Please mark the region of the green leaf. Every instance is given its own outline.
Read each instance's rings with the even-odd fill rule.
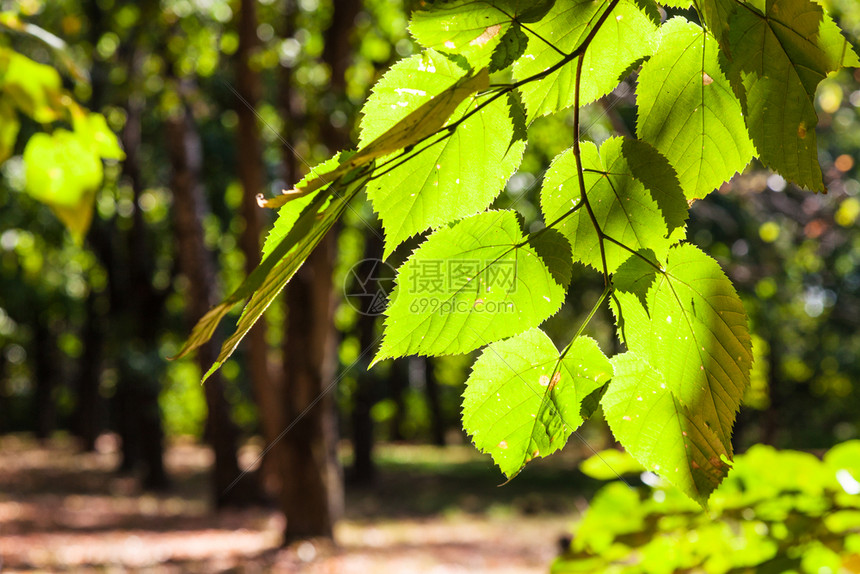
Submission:
[[[678,400],[708,426],[730,454],[732,425],[749,380],[752,357],[750,337],[744,308],[731,283],[714,260],[692,245],[682,244],[670,250],[664,273],[657,274],[647,293],[647,307],[643,307],[636,295],[618,290],[615,294],[615,313],[624,326],[620,333],[628,349],[646,361],[660,374]]]
[[[565,445],[569,437],[583,422],[580,412],[582,402],[588,395],[608,381],[612,372],[610,364],[593,339],[578,337],[563,358],[548,336],[539,329],[531,329],[513,338],[490,345],[475,362],[464,393],[463,424],[478,449],[490,454],[505,475],[511,478],[531,459],[551,454]]]
[[[515,22],[502,37],[498,45],[492,53],[489,68],[490,73],[502,70],[511,66],[524,53],[528,43],[528,37],[522,30],[520,24]]]
[[[660,266],[657,258],[653,251],[645,249],[637,252],[641,257],[633,256],[626,260],[613,275],[613,285],[617,291],[635,295],[647,313],[647,299],[648,293],[656,278]]]
[[[101,160],[91,142],[83,140],[76,134],[63,129],[57,129],[52,134],[36,133],[28,140],[23,153],[26,180],[25,189],[28,194],[51,208],[78,242],[82,240],[91,223],[95,192],[100,188],[103,178],[103,168]]]
[[[728,473],[729,466],[724,460],[730,457],[730,449],[726,448],[704,420],[698,416],[698,411],[685,405],[671,390],[672,381],[632,351],[614,357],[611,361],[614,371],[613,379],[601,402],[606,419],[616,439],[645,467],[659,474],[704,507],[710,495]]]
[[[589,202],[602,232],[633,250],[649,248],[662,258],[677,239],[674,234],[676,229],[682,232],[688,206],[668,161],[646,143],[626,138],[612,138],[603,143],[599,152],[594,144],[585,141],[581,146],[583,174]],[[541,193],[541,205],[548,226],[562,218],[557,228],[570,241],[575,259],[603,271],[598,235],[586,208],[580,205],[581,193],[575,159],[570,149],[555,158],[546,175]],[[610,274],[631,255],[630,251],[604,239],[607,268]]]
[[[517,104],[512,98],[484,96],[467,99],[452,114],[448,126],[460,121],[455,130],[447,130],[414,146],[407,162],[396,158],[379,161],[378,174],[368,185],[368,195],[380,217],[385,231],[385,258],[406,239],[425,230],[480,212],[490,205],[519,165],[525,146],[511,117]],[[393,104],[385,103],[401,97],[405,111],[431,97],[435,90],[429,87],[439,74],[450,77],[458,69],[439,53],[427,52],[426,59],[414,57],[392,69],[374,90],[374,94],[365,109],[366,118],[371,118],[371,114],[383,116],[401,106],[398,100]],[[375,122],[369,122],[362,134],[363,139],[373,136],[383,128],[378,117]]]
[[[20,123],[13,107],[4,99],[0,99],[0,165],[12,155],[20,127]]]
[[[584,56],[580,103],[584,105],[596,100],[614,89],[633,63],[649,55],[653,51],[656,27],[651,19],[640,11],[632,0],[621,0],[595,36]],[[571,0],[557,3],[542,20],[528,27],[533,33],[525,53],[514,65],[514,76],[520,80],[540,74],[566,60],[580,47],[610,3],[606,0],[598,2],[593,0]],[[575,100],[576,58],[541,79],[524,85],[521,89],[530,122],[540,116],[554,113],[573,105]]]
[[[322,213],[329,204],[330,196],[327,191],[312,196],[311,202],[301,210],[295,222],[277,242],[276,246],[264,257],[261,263],[242,283],[237,289],[217,305],[211,308],[195,325],[190,336],[182,348],[172,359],[181,358],[211,339],[218,325],[225,315],[238,303],[249,298],[273,272],[273,268],[292,250],[304,241],[304,237],[310,234],[316,223],[318,214]]]
[[[557,283],[547,266],[526,242],[515,213],[511,211],[488,211],[436,231],[414,252],[398,271],[397,284],[392,294],[393,302],[386,312],[384,339],[374,363],[384,359],[414,354],[435,355],[464,353],[535,327],[558,310],[563,302],[565,289]]]
[[[83,141],[75,134],[63,129],[58,129],[51,134],[39,133],[33,135],[28,141],[23,154],[25,166],[26,184],[25,189],[32,197],[47,204],[71,207],[77,205],[85,193],[94,191],[101,186],[103,175],[102,163],[87,142]]]
[[[824,457],[824,461],[828,468],[834,473],[847,472],[854,481],[860,482],[860,440],[855,439],[841,443],[833,447]]]
[[[483,0],[456,0],[452,2],[430,5],[427,10],[420,10],[413,13],[409,29],[417,41],[424,47],[465,57],[473,67],[480,68],[489,65],[491,55],[511,29],[515,19],[519,18],[523,12],[527,13],[533,10],[534,2],[523,0],[497,0],[490,2]]]
[[[270,230],[263,245],[262,252],[262,260],[266,259],[288,234],[304,211],[314,200],[321,190],[325,189],[332,180],[327,178],[342,164],[342,160],[349,155],[342,152],[313,167],[309,172],[294,188],[302,190],[309,181],[320,180],[321,186],[316,190],[291,200],[278,209],[278,216],[273,226]]]
[[[582,473],[592,478],[599,480],[613,480],[624,474],[639,474],[646,469],[627,452],[610,448],[596,453],[580,463],[579,468]]]
[[[572,280],[572,256],[570,244],[564,236],[554,229],[545,229],[529,237],[529,244],[546,265],[556,282],[566,289]]]
[[[830,65],[832,69],[836,70],[843,67],[860,67],[860,59],[851,45],[842,33],[839,27],[825,10],[824,16],[819,29],[819,39],[818,44],[830,59]]]
[[[204,381],[228,359],[241,341],[283,289],[334,224],[338,220],[349,203],[364,185],[366,180],[358,180],[349,184],[341,195],[329,189],[333,196],[321,213],[315,213],[313,226],[310,231],[303,236],[271,270],[255,290],[239,318],[235,331],[224,343],[216,360],[204,377]]]
[[[429,136],[443,126],[447,120],[464,99],[479,89],[485,89],[486,85],[469,86],[467,90],[462,89],[465,81],[471,77],[464,68],[453,60],[434,50],[429,50],[399,61],[393,65],[373,87],[370,95],[362,110],[362,118],[360,126],[359,149],[365,148],[385,135],[388,140],[393,138],[388,132],[404,119],[413,116],[413,112],[420,109],[420,115],[415,117],[415,124],[403,127],[403,141],[397,141],[386,150],[386,154],[415,142],[409,132],[418,129],[421,137]],[[419,120],[431,120],[424,116],[433,116],[433,125],[427,129],[420,129]]]
[[[125,154],[120,145],[117,136],[108,126],[105,117],[100,113],[74,113],[73,120],[74,131],[82,141],[88,142],[89,146],[94,148],[95,153],[103,159],[125,160]]]
[[[764,15],[746,5],[737,9],[731,19],[730,38],[732,60],[728,76],[739,78],[743,89],[742,101],[749,132],[764,163],[795,183],[816,191],[824,190],[818,158],[815,130],[818,120],[814,104],[816,86],[829,72],[837,69],[839,63],[817,44],[824,15],[822,8],[810,0],[767,0]]]
[[[62,95],[62,81],[58,72],[50,66],[38,63],[24,56],[0,46],[0,80],[4,92],[9,96],[16,107],[39,123],[50,123],[60,118],[60,99]]]
[[[717,40],[722,49],[727,53],[730,53],[729,32],[729,25],[731,17],[737,8],[734,0],[700,0],[698,8],[701,20],[704,24],[704,26]]]
[[[658,51],[642,67],[638,80],[637,95],[638,109],[637,136],[651,144],[669,160],[677,172],[680,183],[688,199],[701,199],[745,167],[756,153],[746,129],[741,106],[720,67],[718,55],[719,44],[700,27],[681,18],[674,18],[661,27],[661,40]]]
[[[239,303],[250,298],[240,317],[234,333],[224,342],[216,361],[204,376],[204,381],[228,359],[241,340],[301,266],[326,233],[338,219],[349,203],[366,183],[366,178],[353,179],[348,183],[343,182],[345,177],[335,181],[331,187],[309,196],[311,200],[300,212],[284,235],[270,238],[270,242],[278,242],[268,252],[261,263],[232,294],[211,309],[199,320],[182,349],[173,359],[181,358],[211,339],[219,323],[230,310]],[[293,216],[285,214],[285,220]]]

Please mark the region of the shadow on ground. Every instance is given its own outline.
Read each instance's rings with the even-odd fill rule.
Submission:
[[[520,477],[501,488],[502,477],[489,461],[469,447],[383,446],[377,453],[380,471],[374,486],[347,488],[346,516],[336,530],[337,547],[320,542],[299,543],[288,548],[279,548],[283,519],[274,509],[227,510],[217,514],[210,511],[207,471],[212,462],[209,450],[193,443],[178,443],[168,448],[166,461],[173,483],[166,493],[141,493],[136,478],[116,475],[117,455],[114,442],[108,435],[101,440],[99,452],[78,454],[70,440],[57,439],[41,444],[22,436],[0,437],[0,559],[2,572],[283,572],[287,573],[486,572],[517,574],[544,572],[556,552],[558,538],[566,533],[597,485],[574,470],[580,454],[573,451],[529,467]]]

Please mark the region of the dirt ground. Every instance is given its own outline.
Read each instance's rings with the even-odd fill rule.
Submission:
[[[190,443],[173,445],[167,452],[167,465],[174,483],[167,494],[141,493],[135,478],[116,476],[116,444],[108,435],[99,441],[99,453],[76,454],[71,441],[58,439],[43,444],[21,437],[0,437],[0,559],[2,572],[113,572],[170,573],[178,572],[385,573],[434,573],[489,572],[503,574],[544,574],[557,551],[559,538],[565,535],[585,503],[583,488],[570,481],[570,465],[561,458],[551,467],[542,467],[512,487],[496,488],[500,477],[488,461],[469,448],[387,447],[380,451],[380,478],[373,487],[347,490],[346,515],[336,529],[336,545],[310,541],[280,549],[279,542],[284,518],[273,509],[259,508],[215,514],[208,507],[206,468],[212,463],[209,450]]]

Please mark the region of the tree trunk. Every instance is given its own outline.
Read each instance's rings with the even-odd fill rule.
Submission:
[[[239,242],[244,255],[246,275],[250,274],[260,262],[261,210],[256,201],[256,194],[264,192],[266,178],[262,161],[262,145],[255,111],[260,98],[261,86],[259,74],[251,68],[250,61],[257,48],[257,23],[256,0],[241,0],[238,22],[239,44],[237,55],[237,96],[235,109],[238,116],[237,151],[238,174],[243,190],[241,213],[244,223]],[[271,375],[268,361],[267,330],[267,321],[263,317],[246,335],[244,344],[247,370],[250,377],[258,409],[263,439],[267,446],[272,444],[283,426],[281,390]],[[278,492],[282,475],[285,471],[281,449],[270,449],[264,456],[261,475],[267,492]]]
[[[282,439],[288,472],[284,477],[281,500],[286,519],[285,544],[305,537],[333,537],[333,526],[342,511],[342,478],[337,456],[337,439],[336,420],[331,386],[334,374],[335,339],[332,323],[334,309],[331,285],[334,235],[328,234],[293,279],[287,289],[288,319],[284,362],[285,366],[288,420],[296,425]]]
[[[123,164],[123,174],[130,181],[133,194],[134,207],[131,228],[125,234],[123,260],[116,262],[110,261],[106,266],[109,271],[110,299],[117,339],[125,342],[126,348],[116,349],[118,378],[116,396],[118,407],[118,429],[123,440],[121,471],[130,472],[141,464],[143,468],[142,482],[145,488],[164,489],[168,484],[163,461],[163,431],[158,397],[165,366],[164,360],[158,353],[159,322],[166,294],[158,292],[151,282],[154,265],[154,256],[150,244],[150,234],[140,206],[140,199],[145,188],[142,176],[140,153],[142,138],[142,119],[145,107],[145,99],[133,90],[127,102],[127,119],[122,134],[122,141],[127,157]],[[138,46],[131,46],[127,58],[131,77],[137,77],[143,61],[143,50]],[[103,250],[112,254],[113,248],[107,247]]]
[[[282,441],[287,463],[281,500],[287,521],[284,539],[287,544],[296,539],[319,536],[331,538],[334,523],[341,512],[343,503],[342,474],[336,451],[337,439],[335,404],[330,393],[333,382],[336,353],[332,321],[335,301],[331,281],[335,241],[334,232],[329,232],[286,288],[288,312],[284,353],[285,399],[288,424],[295,425]],[[361,7],[361,2],[335,0],[331,26],[326,34],[324,59],[331,69],[330,89],[326,95],[335,104],[343,99],[346,72],[350,50],[349,38],[355,17]],[[281,83],[286,133],[294,133],[302,122],[289,68],[283,68]],[[332,152],[348,141],[348,130],[337,129],[326,119],[319,121],[324,142]],[[297,181],[293,145],[288,144],[284,152],[288,183]],[[294,28],[295,6],[291,1],[287,11],[287,36]]]
[[[53,334],[47,322],[46,312],[37,313],[33,343],[33,347],[35,388],[33,410],[36,423],[35,432],[38,439],[48,439],[56,428],[56,407],[54,397],[54,391],[57,383],[56,354],[54,348],[55,343]]]
[[[180,268],[188,280],[187,316],[190,325],[195,324],[216,301],[216,278],[212,256],[204,243],[202,222],[206,207],[200,176],[202,168],[202,145],[188,107],[182,107],[166,121],[167,149],[171,164],[171,186],[174,196],[173,209],[176,241]],[[230,407],[223,393],[223,380],[217,371],[205,383],[204,390],[208,411],[205,434],[214,451],[215,461],[212,477],[213,501],[216,507],[231,505],[245,505],[251,501],[255,493],[249,477],[232,487],[233,482],[241,475],[237,458],[238,429],[230,417]],[[197,360],[202,372],[206,372],[215,360],[221,343],[216,336],[197,350]]]
[[[403,425],[405,414],[405,399],[404,395],[409,386],[409,359],[395,359],[392,363],[389,373],[389,387],[392,399],[395,407],[394,412],[389,423],[389,440],[394,441],[400,441],[404,440]]]
[[[99,387],[102,365],[102,358],[104,343],[104,319],[96,302],[102,295],[91,290],[86,299],[86,318],[82,335],[83,350],[74,384],[76,399],[75,409],[73,415],[73,431],[81,440],[82,451],[94,451],[95,441],[102,428]]]
[[[435,374],[433,360],[428,357],[424,357],[418,360],[423,362],[424,385],[430,413],[431,432],[433,441],[437,446],[445,446],[446,442],[445,435],[446,426],[441,406],[439,394],[439,386]]]
[[[374,432],[371,410],[376,401],[380,381],[375,372],[368,369],[369,359],[355,366],[361,370],[357,377],[357,386],[353,402],[351,415],[353,452],[354,457],[349,479],[355,484],[368,484],[373,482],[376,472],[373,460]],[[369,229],[365,236],[365,246],[363,254],[363,263],[356,273],[363,281],[372,274],[377,261],[381,260],[383,253],[383,241],[376,229]],[[368,309],[358,317],[356,326],[358,333],[359,346],[362,351],[376,345],[376,331],[377,315]]]

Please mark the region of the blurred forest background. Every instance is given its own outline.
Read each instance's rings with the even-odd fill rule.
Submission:
[[[354,529],[377,516],[438,517],[446,508],[504,522],[527,513],[548,513],[523,540],[524,552],[540,543],[544,550],[523,559],[523,571],[503,553],[498,571],[523,572],[553,556],[555,539],[598,486],[577,472],[576,461],[612,444],[608,429],[595,416],[558,460],[543,462],[501,490],[490,460],[473,452],[460,427],[460,397],[473,356],[388,361],[367,372],[379,335],[378,315],[366,312],[363,279],[377,275],[372,261],[382,255],[381,229],[367,202],[356,202],[221,371],[199,385],[220,346],[219,336],[190,359],[171,361],[198,318],[255,267],[274,212],[258,208],[255,196],[288,189],[314,165],[354,143],[358,114],[371,86],[393,62],[418,50],[406,31],[409,13],[420,3],[407,0],[83,0],[0,0],[0,436],[0,482],[0,532],[22,536],[60,526],[71,531],[87,528],[58,516],[26,522],[18,504],[26,493],[76,492],[63,478],[82,470],[99,474],[79,495],[104,488],[130,503],[129,517],[140,513],[139,496],[152,491],[158,514],[177,497],[195,501],[186,511],[201,521],[210,510],[277,507],[281,513],[235,514],[219,526],[231,530],[264,520],[270,536],[247,542],[254,553],[306,538],[331,538],[338,518]],[[693,208],[688,237],[719,260],[743,297],[754,335],[754,378],[734,434],[738,453],[757,443],[818,452],[860,434],[860,71],[844,70],[822,82],[818,92],[820,158],[829,192],[821,196],[797,189],[755,165]],[[534,122],[524,162],[496,204],[522,212],[528,225],[538,224],[537,190],[551,158],[571,144],[570,118],[562,114]],[[633,88],[629,80],[583,113],[587,137],[599,142],[613,134],[634,132]],[[578,268],[567,304],[546,326],[551,336],[567,341],[604,287],[599,277]],[[825,2],[856,48],[860,31],[860,5],[854,0]],[[38,555],[0,543],[0,556],[24,566],[58,567],[69,555]],[[588,329],[607,351],[618,345],[606,316]],[[358,530],[341,530],[337,538],[373,546]],[[415,241],[397,250],[389,262],[395,269],[414,248]],[[424,523],[409,537],[433,539],[432,525]],[[450,523],[451,540],[469,541],[459,523]],[[499,545],[472,548],[490,554],[511,534],[497,532]],[[303,560],[315,549],[299,545],[292,552]],[[32,483],[37,470],[56,473]]]

